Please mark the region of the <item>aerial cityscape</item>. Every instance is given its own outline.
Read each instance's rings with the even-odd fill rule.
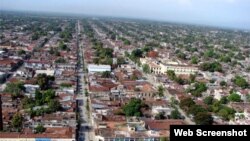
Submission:
[[[250,31],[247,25],[241,29],[237,27],[207,26],[205,25],[155,20],[106,16],[92,16],[72,14],[44,13],[6,10],[3,6],[0,10],[0,141],[169,141],[170,131],[170,125],[250,125]]]

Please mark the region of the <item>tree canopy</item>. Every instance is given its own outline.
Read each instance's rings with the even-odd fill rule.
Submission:
[[[194,118],[195,123],[199,125],[212,125],[213,123],[213,119],[211,115],[212,114],[210,114],[206,112],[199,112]]]
[[[206,97],[203,101],[205,104],[209,105],[213,104],[214,99],[213,98],[212,96],[210,96]]]
[[[192,94],[192,95],[198,97],[202,96],[202,92],[205,92],[207,89],[207,87],[205,83],[200,82],[196,82],[193,87],[193,88],[186,89],[188,90],[186,91]]]
[[[241,96],[234,92],[232,93],[228,96],[228,100],[234,102],[241,102]]]
[[[45,127],[41,124],[40,124],[36,126],[35,129],[35,133],[41,133],[45,132],[46,128],[43,128]]]
[[[13,97],[17,97],[21,96],[21,95],[24,90],[24,84],[21,82],[16,82],[14,83],[7,83],[6,88],[5,86],[4,92],[12,94]]]
[[[141,109],[144,105],[141,99],[137,99],[133,98],[129,101],[130,102],[126,104],[123,108],[123,112],[124,112],[126,116],[135,116],[139,117],[143,115],[142,114]]]
[[[181,119],[182,117],[180,113],[176,108],[175,110],[171,111],[170,118],[171,119]]]
[[[20,113],[17,113],[13,116],[11,125],[15,128],[19,130],[22,128],[23,117],[22,116]]]
[[[111,72],[109,71],[105,71],[103,72],[102,73],[102,78],[110,78],[111,76]]]
[[[54,99],[50,100],[49,100],[48,104],[49,108],[50,111],[55,112],[61,109],[61,105],[59,101]]]
[[[136,60],[134,59],[141,58],[143,55],[143,51],[140,49],[136,49],[132,51],[130,57],[131,60]]]
[[[223,70],[222,69],[222,65],[218,62],[213,62],[211,63],[205,63],[201,64],[200,68],[202,71],[206,71],[215,72],[215,71],[222,72]]]
[[[242,88],[247,88],[249,85],[247,81],[245,81],[247,80],[240,76],[234,76],[236,77],[232,80],[234,83],[234,84]]]
[[[168,78],[171,80],[175,80],[176,79],[176,75],[174,71],[172,70],[168,70],[167,73]]]
[[[161,120],[166,119],[165,114],[165,112],[162,112],[158,113],[155,117],[156,120]]]
[[[147,74],[151,72],[150,69],[149,65],[148,64],[144,64],[142,65],[143,71],[144,73],[148,73]]]
[[[164,96],[164,92],[165,90],[163,86],[161,85],[159,86],[158,87],[158,94],[161,98],[162,97]]]
[[[246,97],[247,102],[250,102],[250,95],[249,93]]]
[[[54,81],[55,78],[52,76],[48,76],[45,74],[39,74],[37,77],[37,83],[40,87],[41,90],[46,90],[50,88],[50,84],[52,84],[50,82]]]
[[[184,109],[186,109],[196,104],[195,103],[192,99],[193,98],[184,98],[186,99],[182,99],[180,102],[180,107]]]

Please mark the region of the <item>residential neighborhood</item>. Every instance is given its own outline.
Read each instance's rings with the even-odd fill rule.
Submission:
[[[0,141],[113,141],[168,141],[170,134],[170,125],[250,125],[250,31],[230,30],[211,27],[207,27],[130,19],[91,17],[74,17],[46,15],[22,14],[16,17],[17,13],[4,12],[0,16],[1,25],[0,42]]]

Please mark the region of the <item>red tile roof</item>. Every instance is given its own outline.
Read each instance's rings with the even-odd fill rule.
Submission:
[[[170,125],[183,125],[185,124],[183,120],[153,120],[149,119],[151,120],[145,120],[145,123],[148,129],[151,130],[159,130],[157,131],[162,130],[170,130]]]
[[[40,134],[24,133],[16,133],[4,132],[0,132],[0,138],[74,138],[73,133],[74,135],[74,129],[69,127],[64,127],[66,128],[62,127],[64,128],[54,127],[56,128],[47,128],[45,132],[45,133]]]

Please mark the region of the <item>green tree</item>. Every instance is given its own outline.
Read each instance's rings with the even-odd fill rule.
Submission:
[[[161,85],[159,86],[158,87],[158,94],[161,98],[162,97],[164,96],[164,92],[165,90],[163,86]]]
[[[156,120],[161,120],[166,119],[165,114],[165,112],[159,112],[155,117]]]
[[[206,112],[201,112],[197,114],[194,118],[195,123],[199,125],[212,125],[213,123],[213,119],[211,115]]]
[[[150,69],[149,65],[148,64],[144,64],[142,65],[143,71],[144,73],[148,73],[147,74],[151,72]]]
[[[231,108],[224,106],[218,111],[220,112],[216,113],[224,119],[222,120],[227,120],[227,121],[233,118],[234,118],[235,110]]]
[[[226,56],[224,55],[220,57],[220,61],[221,61],[226,63],[231,62],[231,57],[230,56]]]
[[[206,112],[207,110],[201,106],[199,105],[193,105],[190,107],[189,108],[187,112],[189,114],[191,114],[195,116],[196,115],[201,112]]]
[[[220,86],[227,86],[227,83],[225,81],[221,81],[220,84]]]
[[[129,40],[125,39],[124,42],[125,45],[130,45],[131,43]]]
[[[223,104],[227,104],[228,102],[228,97],[226,96],[224,96],[220,99],[220,103]]]
[[[23,50],[19,50],[18,53],[18,55],[22,55],[27,53]]]
[[[208,58],[216,56],[215,55],[215,53],[213,49],[209,49],[209,50],[205,52],[204,56]]]
[[[88,97],[89,95],[89,93],[87,89],[85,89],[85,96]]]
[[[193,98],[184,98],[186,99],[182,99],[180,102],[180,107],[185,110],[186,110],[190,107],[196,104],[195,103],[192,99]]]
[[[52,99],[56,98],[55,97],[55,91],[53,89],[49,89],[43,92],[44,97],[43,95],[43,98],[44,100],[43,101],[47,103]]]
[[[118,57],[117,60],[117,65],[127,64],[126,63],[126,62],[124,58],[122,57]]]
[[[38,106],[40,106],[44,104],[44,95],[40,92],[42,91],[36,90],[35,95],[35,99],[37,107]]]
[[[136,59],[141,58],[143,55],[143,53],[141,49],[136,49],[132,51],[130,57],[131,60],[136,61]]]
[[[132,98],[127,104],[123,106],[123,112],[124,112],[126,116],[135,116],[140,117],[142,115],[141,110],[141,109],[143,106],[143,101],[142,103],[141,99],[138,99]]]
[[[55,99],[51,100],[50,100],[48,104],[49,108],[52,112],[56,112],[56,111],[60,110],[61,106],[60,102],[57,100],[53,100]]]
[[[190,74],[189,78],[191,83],[194,83],[196,78],[196,75],[194,74]]]
[[[201,82],[196,82],[193,87],[192,89],[187,89],[187,92],[191,93],[193,96],[200,97],[202,96],[202,92],[205,92],[207,89],[206,84]]]
[[[186,60],[186,54],[185,54],[181,52],[180,51],[177,55],[177,57],[181,59]]]
[[[247,81],[245,81],[247,80],[240,76],[234,76],[236,77],[232,80],[234,83],[234,84],[242,88],[247,88],[249,85]]]
[[[213,62],[211,63],[205,63],[201,64],[200,68],[202,71],[206,71],[215,72],[215,71],[222,72],[223,70],[222,69],[222,65],[218,62]]]
[[[7,83],[6,88],[5,86],[4,92],[12,94],[12,97],[20,97],[24,90],[24,84],[21,82],[16,82],[14,83]]]
[[[61,83],[60,86],[66,88],[72,87],[72,84],[68,83]]]
[[[111,76],[111,72],[109,71],[105,71],[103,72],[102,73],[102,78],[110,78]]]
[[[185,81],[180,77],[176,77],[175,82],[181,85],[184,85],[185,83]]]
[[[176,109],[172,111],[171,110],[170,119],[181,119],[182,117],[179,111],[177,110],[179,109]]]
[[[35,133],[41,133],[45,132],[46,128],[43,128],[45,127],[41,124],[40,124],[36,126],[35,129]]]
[[[48,90],[46,89],[50,88],[50,82],[54,81],[55,78],[52,76],[48,76],[45,74],[39,74],[37,77],[37,83],[40,87],[41,90]]]
[[[246,97],[247,102],[250,102],[250,95],[249,93]]]
[[[33,99],[26,96],[22,99],[22,103],[21,101],[22,105],[22,108],[25,109],[31,108],[35,106],[35,103]]]
[[[39,35],[36,31],[31,37],[32,40],[35,41],[33,40],[38,40],[39,39]]]
[[[214,100],[215,99],[211,96],[207,96],[209,97],[204,98],[203,102],[208,105],[212,105]]]
[[[234,92],[228,96],[228,100],[234,102],[241,102],[241,96],[237,94]]]
[[[176,75],[174,71],[172,70],[168,70],[167,73],[168,78],[171,80],[175,80],[176,79]]]
[[[191,59],[191,63],[194,64],[198,64],[199,61],[197,57],[195,56],[194,55]]]
[[[150,46],[146,46],[142,48],[142,51],[145,52],[149,52],[153,50],[154,49]]]
[[[63,41],[59,42],[59,49],[64,50],[69,50],[68,46],[63,42],[61,42]]]
[[[11,125],[15,128],[19,130],[22,128],[23,117],[22,116],[20,113],[16,113],[13,117],[12,120]]]

